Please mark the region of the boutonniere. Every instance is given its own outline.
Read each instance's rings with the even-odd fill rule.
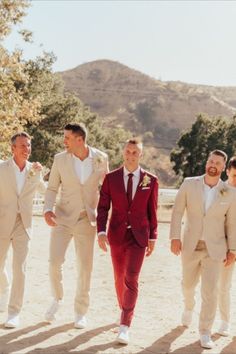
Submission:
[[[141,180],[140,186],[142,187],[146,187],[150,184],[151,180],[151,178],[146,174],[145,174],[142,181]]]
[[[219,191],[219,192],[222,197],[226,195],[228,191],[228,188],[226,187],[222,187]]]
[[[37,173],[38,172],[42,171],[42,166],[41,164],[37,162],[33,162],[28,172],[28,178],[33,178]]]
[[[100,155],[96,155],[94,158],[94,165],[96,169],[97,167],[97,170],[100,166],[101,165],[104,163],[104,158]]]
[[[29,171],[28,174],[28,178],[32,178],[33,177],[36,175],[36,170],[37,169],[33,168],[33,166],[32,166]]]

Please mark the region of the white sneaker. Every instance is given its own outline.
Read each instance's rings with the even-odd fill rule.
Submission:
[[[87,324],[87,320],[85,316],[83,315],[76,314],[75,317],[74,327],[78,329],[82,329],[86,328]]]
[[[212,349],[214,347],[214,343],[211,339],[210,335],[200,335],[200,339],[201,347],[208,349]]]
[[[189,327],[192,321],[192,319],[193,311],[185,310],[184,311],[182,315],[182,325],[186,327]]]
[[[127,345],[129,342],[129,327],[125,325],[121,325],[119,331],[118,335],[116,339],[116,340],[118,343]]]
[[[49,323],[50,323],[56,319],[55,315],[61,305],[63,301],[62,300],[58,300],[54,299],[53,300],[46,313],[45,314],[45,320]]]
[[[0,312],[5,312],[7,308],[9,297],[9,288],[8,288],[4,291],[3,291],[0,297]]]
[[[20,323],[19,319],[19,315],[17,314],[11,314],[10,316],[9,314],[7,320],[4,325],[6,329],[7,328],[14,328],[18,327]]]
[[[229,336],[230,332],[230,326],[228,322],[222,320],[219,328],[217,332],[219,334],[222,336]]]

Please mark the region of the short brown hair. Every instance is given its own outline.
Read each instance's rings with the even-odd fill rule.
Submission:
[[[31,140],[31,138],[29,134],[23,131],[24,132],[19,132],[14,134],[11,138],[11,143],[13,146],[16,142],[16,139],[19,137],[24,137],[30,140]]]
[[[236,156],[232,156],[234,157],[231,157],[229,161],[228,160],[227,169],[230,170],[232,168],[236,169]]]
[[[226,162],[228,158],[227,154],[223,151],[218,149],[214,149],[216,150],[211,151],[208,156],[208,159],[211,155],[215,155],[223,157],[224,161]]]
[[[72,133],[78,136],[81,136],[85,142],[87,135],[87,130],[84,125],[76,123],[70,123],[68,124],[64,127],[64,130],[68,130],[73,132]]]
[[[141,151],[143,148],[143,144],[140,138],[137,137],[135,138],[128,139],[125,143],[125,147],[128,143],[129,144],[137,145],[137,146]]]

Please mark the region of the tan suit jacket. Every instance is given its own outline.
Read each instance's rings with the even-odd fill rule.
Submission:
[[[215,199],[206,212],[204,209],[204,197],[203,180],[204,176],[196,177],[186,178],[180,188],[177,194],[173,210],[170,231],[170,239],[181,239],[181,226],[184,213],[186,211],[186,221],[183,234],[183,247],[182,249],[183,255],[190,256],[194,251],[199,240],[202,239],[206,242],[206,247],[211,258],[218,261],[225,259],[226,253],[228,249],[236,249],[236,191],[227,184],[220,180]]]
[[[36,190],[43,194],[47,188],[43,181],[41,173],[32,169],[32,163],[27,161],[26,166],[26,174],[25,183],[19,196],[17,192],[17,187],[15,174],[13,164],[13,159],[8,160],[0,163],[0,237],[6,238],[10,236],[13,230],[16,221],[17,213],[21,215],[22,220],[25,230],[30,238],[32,231],[32,218],[33,198]]]
[[[84,184],[81,184],[75,170],[74,165],[73,155],[65,151],[56,155],[55,156],[50,174],[48,186],[45,197],[45,204],[44,211],[53,210],[54,204],[56,203],[55,213],[56,215],[56,221],[57,225],[63,225],[73,227],[77,222],[81,211],[86,210],[90,223],[94,226],[96,226],[96,218],[97,214],[96,210],[98,202],[99,194],[98,186],[101,184],[105,175],[108,171],[108,162],[107,155],[100,150],[90,147],[93,168],[93,172],[85,182]],[[59,187],[61,187],[60,196],[56,201],[57,192],[58,194]]]

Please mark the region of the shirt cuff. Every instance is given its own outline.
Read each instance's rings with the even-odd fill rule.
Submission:
[[[158,239],[149,239],[149,241],[154,242],[158,241],[156,240]]]
[[[106,237],[106,232],[105,231],[101,231],[97,234],[98,238],[100,236],[104,236],[105,235]]]
[[[45,215],[46,212],[52,211],[53,210],[48,208],[44,210],[43,214]]]

